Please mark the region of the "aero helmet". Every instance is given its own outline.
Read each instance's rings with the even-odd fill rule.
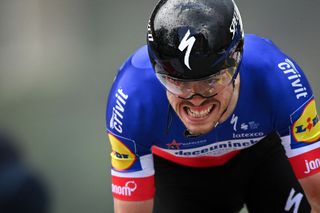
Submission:
[[[243,50],[244,33],[240,14],[236,5],[233,0],[160,0],[152,13],[148,26],[147,40],[149,57],[159,80],[164,83],[160,76],[165,77],[184,82],[202,80],[218,74],[225,69],[232,68],[231,78],[234,80],[238,72],[238,67],[240,63]]]

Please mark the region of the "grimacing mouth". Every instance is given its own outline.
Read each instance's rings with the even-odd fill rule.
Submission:
[[[183,107],[183,108],[189,117],[190,116],[196,118],[201,118],[205,117],[211,113],[213,108],[214,108],[214,105],[212,105],[207,108],[199,111],[197,110],[191,109],[190,107],[186,106]]]
[[[182,107],[187,116],[191,117],[192,118],[198,119],[205,118],[210,115],[210,114],[218,105],[219,104],[215,102],[213,103],[207,103],[202,106],[197,107],[189,104],[184,104]]]

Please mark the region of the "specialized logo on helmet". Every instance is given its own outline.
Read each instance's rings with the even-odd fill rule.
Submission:
[[[191,70],[189,63],[189,59],[191,51],[196,40],[194,36],[193,36],[189,38],[190,34],[190,30],[188,30],[181,41],[178,48],[182,53],[187,47],[187,50],[185,54],[184,61],[185,65]]]
[[[147,33],[148,31],[147,36],[148,41],[154,41],[153,35],[152,34],[150,20],[149,21],[147,28]]]
[[[299,142],[312,143],[318,141],[320,138],[320,130],[319,117],[317,113],[316,108],[315,100],[313,98],[305,107],[301,115],[294,123],[292,129],[293,134],[295,141]]]
[[[233,39],[235,35],[237,30],[238,24],[240,25],[240,30],[242,27],[242,22],[239,10],[234,1],[232,1],[234,5],[234,12],[232,21],[229,29],[232,34],[232,39]]]
[[[108,134],[112,149],[111,158],[112,167],[117,170],[125,170],[131,167],[134,163],[136,159],[136,157],[132,151],[124,144],[117,138],[111,134]]]

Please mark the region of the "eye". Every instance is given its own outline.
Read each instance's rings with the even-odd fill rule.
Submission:
[[[214,85],[221,82],[224,78],[225,71],[223,70],[221,71],[217,74],[218,75],[213,76],[207,80],[206,81],[207,84],[211,86],[215,86]]]
[[[180,90],[178,91],[185,90],[187,89],[189,84],[186,82],[179,81],[171,78],[170,77],[166,77],[166,79],[167,85],[171,85],[171,88],[175,88],[175,90]]]
[[[166,80],[167,82],[176,86],[181,86],[183,83],[180,81],[178,81],[168,77],[166,77]]]
[[[208,80],[206,80],[206,84],[212,86],[213,86],[219,82],[220,78],[216,77],[214,78],[212,78]]]
[[[232,77],[232,76],[229,71],[229,67],[228,69],[224,69],[219,72],[220,73],[212,77],[206,81],[207,85],[211,86],[212,87],[219,85],[224,85],[229,82],[229,81]]]

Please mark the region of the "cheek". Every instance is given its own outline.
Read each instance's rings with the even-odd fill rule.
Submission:
[[[168,92],[167,93],[167,97],[170,104],[173,108],[173,109],[177,110],[178,107],[180,102],[179,98],[175,97],[175,96]]]
[[[220,94],[219,95],[217,98],[221,103],[223,105],[227,105],[232,97],[233,90],[232,86],[231,88],[227,87],[229,88],[225,88],[225,90]]]

